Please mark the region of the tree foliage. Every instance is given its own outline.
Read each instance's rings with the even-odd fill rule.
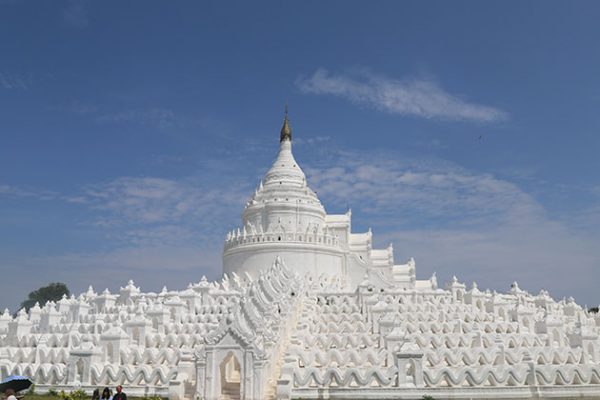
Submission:
[[[55,282],[47,285],[29,293],[28,298],[21,303],[21,308],[25,308],[27,310],[34,306],[37,301],[42,308],[48,301],[57,301],[61,299],[63,295],[69,296],[70,294],[69,290],[64,283]]]
[[[599,308],[597,305],[596,307],[592,307],[588,309],[588,312],[593,313],[597,313],[599,312]]]

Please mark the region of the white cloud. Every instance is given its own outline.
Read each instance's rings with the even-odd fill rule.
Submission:
[[[325,142],[331,141],[331,137],[327,136],[308,136],[304,135],[304,136],[296,138],[294,138],[294,146],[305,146],[303,145],[311,146],[320,145]]]
[[[29,187],[19,186],[4,184],[0,184],[0,196],[13,197],[13,198],[24,197],[28,197],[35,198],[41,200],[54,200],[58,197],[58,193],[52,191],[46,190],[34,189]]]
[[[334,95],[349,100],[354,103],[397,114],[428,118],[433,118],[455,120],[468,120],[484,122],[502,121],[508,117],[508,113],[493,107],[470,103],[459,97],[448,93],[433,80],[408,78],[400,80],[380,76],[364,71],[347,75],[330,73],[321,67],[312,76],[298,80],[297,85],[303,93]]]
[[[556,296],[574,295],[579,301],[598,304],[597,290],[589,279],[600,265],[600,252],[597,245],[600,240],[600,232],[596,225],[595,229],[582,229],[577,222],[594,218],[599,219],[596,208],[590,207],[575,214],[551,217],[537,200],[514,184],[491,175],[466,170],[452,163],[436,161],[413,161],[393,158],[388,154],[344,153],[323,165],[305,168],[309,175],[309,183],[317,192],[325,205],[348,204],[352,206],[354,224],[370,223],[374,229],[374,241],[381,247],[393,241],[398,262],[412,256],[417,257],[417,275],[424,279],[436,270],[440,279],[448,279],[454,274],[468,281],[476,280],[483,286],[504,291],[513,280],[518,280],[522,287],[535,291],[543,287]]]
[[[31,76],[25,77],[21,75],[7,72],[0,71],[0,87],[7,89],[11,89],[24,90],[28,89],[31,85],[31,80],[32,82]]]
[[[115,228],[114,236],[136,243],[165,240],[169,241],[203,237],[216,233],[220,239],[226,232],[227,226],[222,225],[232,220],[241,208],[251,192],[251,187],[245,184],[235,184],[229,180],[214,185],[204,184],[192,178],[179,180],[151,177],[122,177],[104,184],[90,185],[85,189],[85,193],[79,201],[101,213],[96,223],[107,228]]]
[[[15,259],[1,258],[4,276],[20,277],[22,271],[36,271],[35,276],[27,280],[28,289],[24,290],[22,284],[8,289],[1,295],[6,305],[14,309],[27,292],[52,281],[66,282],[72,291],[81,292],[91,283],[98,291],[108,286],[113,291],[129,279],[133,279],[147,290],[159,290],[165,284],[173,288],[181,288],[205,275],[215,279],[220,275],[222,244],[227,230],[236,226],[238,213],[251,192],[251,188],[224,178],[214,185],[203,184],[192,178],[170,179],[151,177],[122,177],[106,183],[89,185],[76,194],[55,196],[55,200],[68,202],[73,207],[82,207],[91,211],[86,222],[91,222],[86,231],[100,234],[104,239],[90,250],[66,250],[63,254],[43,256],[22,256]],[[42,197],[7,185],[0,185],[0,195]]]
[[[438,223],[449,221],[453,223],[471,224],[479,220],[487,221],[510,218],[517,221],[521,214],[531,215],[543,213],[543,209],[527,194],[510,182],[497,179],[489,174],[476,174],[447,163],[428,163],[394,159],[384,154],[372,155],[345,153],[331,165],[310,168],[306,168],[311,185],[315,186],[320,196],[337,203],[342,201],[360,205],[362,210],[374,216],[391,214],[401,216],[439,219]]]
[[[68,192],[54,193],[38,188],[0,183],[0,199],[19,199],[27,195],[33,202],[54,194],[58,214],[68,209],[60,229],[82,232],[82,240],[51,245],[38,252],[22,252],[18,250],[0,257],[4,276],[19,280],[19,284],[6,289],[0,296],[0,306],[16,307],[29,291],[53,281],[64,281],[75,291],[84,290],[90,283],[98,290],[108,287],[114,290],[131,278],[148,290],[159,290],[164,283],[173,288],[184,288],[189,282],[198,280],[204,274],[217,279],[221,269],[221,251],[227,231],[238,226],[240,213],[258,181],[256,166],[248,160],[241,162],[238,158],[252,152],[243,145],[241,150],[224,157],[220,154],[201,159],[202,178],[195,176],[178,178],[125,176],[101,183],[93,183]],[[26,281],[21,280],[22,270],[31,275]],[[269,166],[261,165],[260,169],[263,173]],[[40,228],[34,221],[31,230]],[[277,142],[274,138],[273,152]]]
[[[11,186],[4,184],[0,184],[0,194],[11,194],[11,196],[14,192],[14,190]]]

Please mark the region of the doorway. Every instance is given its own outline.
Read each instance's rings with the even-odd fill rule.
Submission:
[[[221,390],[221,399],[240,399],[241,366],[239,362],[232,351],[223,360],[220,366]]]

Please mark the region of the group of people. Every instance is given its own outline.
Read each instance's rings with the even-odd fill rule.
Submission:
[[[113,395],[111,390],[107,387],[104,388],[101,395],[99,389],[94,389],[92,396],[92,400],[127,400],[127,396],[122,390],[122,386],[118,385],[116,388],[116,393]],[[23,396],[16,397],[16,393],[15,390],[9,388],[4,391],[4,400],[18,400]]]
[[[113,395],[111,390],[107,387],[104,388],[101,395],[99,389],[94,389],[92,396],[92,400],[127,400],[127,396],[122,390],[122,386],[118,385],[116,388],[116,394]]]

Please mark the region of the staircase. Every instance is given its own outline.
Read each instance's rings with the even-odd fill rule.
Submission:
[[[285,349],[287,349],[288,341],[287,339],[282,347],[282,353],[278,359],[273,369],[273,373],[271,379],[268,380],[267,385],[265,392],[265,400],[276,400],[277,396],[277,380],[279,379],[281,372],[281,367],[283,362],[283,358],[285,354]]]
[[[238,386],[231,386],[227,387],[227,386],[222,388],[222,393],[220,399],[221,400],[240,400],[240,387]]]
[[[294,333],[295,333],[299,317],[301,315],[303,307],[303,299],[298,299],[293,311],[290,314],[290,322],[288,326],[288,330],[281,344],[279,355],[275,365],[274,365],[271,377],[267,382],[267,386],[265,390],[265,400],[277,400],[277,381],[281,375],[281,370],[290,340]]]

